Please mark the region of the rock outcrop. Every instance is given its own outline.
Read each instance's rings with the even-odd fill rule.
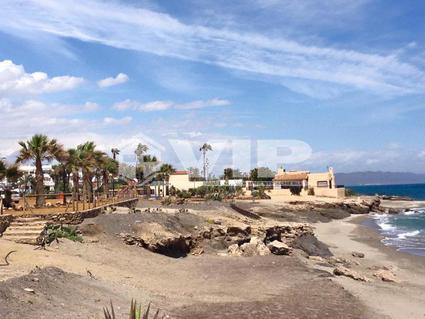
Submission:
[[[373,274],[373,275],[378,278],[382,280],[382,281],[389,282],[399,283],[400,282],[396,277],[396,276],[392,271],[385,269],[381,269],[377,271]]]
[[[232,256],[242,256],[246,257],[257,256],[265,256],[270,254],[270,251],[268,247],[261,240],[256,237],[252,237],[249,243],[245,243],[241,245],[234,244],[228,247],[228,254]]]
[[[289,246],[282,242],[275,240],[267,244],[267,247],[273,254],[278,255],[290,255],[292,251],[292,247],[291,249]]]
[[[191,235],[183,235],[176,232],[172,232],[161,225],[157,223],[139,223],[137,227],[137,235],[123,234],[120,235],[126,244],[131,245],[138,245],[147,249],[153,252],[163,254],[172,257],[182,257],[187,255],[190,251],[192,247],[192,239]]]
[[[359,274],[353,270],[342,266],[338,266],[338,267],[334,269],[333,273],[337,276],[344,276],[360,281],[368,282],[371,280],[366,277]]]

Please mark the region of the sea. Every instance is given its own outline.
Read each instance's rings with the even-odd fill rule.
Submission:
[[[407,209],[403,212],[397,215],[379,214],[373,215],[371,221],[365,222],[370,226],[378,230],[384,237],[382,241],[385,245],[392,246],[401,251],[411,254],[421,256],[425,256],[425,205],[422,207]],[[389,195],[407,197],[420,201],[425,199],[425,184],[407,184],[405,185],[376,185],[354,186],[350,187],[355,193],[366,195]]]

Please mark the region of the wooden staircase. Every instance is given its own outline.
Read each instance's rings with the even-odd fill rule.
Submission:
[[[35,245],[39,245],[44,231],[47,225],[47,221],[41,219],[36,217],[30,218],[17,218],[11,222],[9,226],[3,234],[2,238],[19,243]]]

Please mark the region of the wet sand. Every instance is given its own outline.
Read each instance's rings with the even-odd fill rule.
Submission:
[[[360,264],[353,267],[354,270],[370,278],[372,282],[366,283],[357,281],[344,277],[334,277],[334,281],[340,284],[369,308],[389,318],[401,319],[414,318],[425,318],[425,257],[415,256],[398,251],[392,247],[388,247],[381,243],[382,236],[374,230],[362,224],[368,216],[359,216],[327,223],[315,224],[315,233],[320,240],[329,245],[331,250],[336,256],[352,259],[352,251],[365,253],[365,258],[355,260]],[[393,269],[400,283],[383,282],[373,276],[374,270],[369,268],[383,266]]]

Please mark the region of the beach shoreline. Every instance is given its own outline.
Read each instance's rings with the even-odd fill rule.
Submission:
[[[353,270],[368,278],[371,282],[361,282],[345,277],[337,277],[333,279],[367,306],[371,311],[385,316],[389,318],[401,319],[410,318],[423,318],[425,314],[423,306],[425,299],[423,292],[425,291],[425,257],[417,256],[398,251],[393,247],[386,246],[381,242],[383,238],[378,231],[364,225],[365,220],[371,216],[361,215],[363,216],[352,216],[347,219],[315,224],[315,233],[319,240],[328,245],[335,256],[352,260],[359,265],[352,266]],[[374,276],[374,269],[385,267],[393,272],[400,283],[384,282]],[[364,258],[354,258],[352,252],[360,252],[365,254]]]

